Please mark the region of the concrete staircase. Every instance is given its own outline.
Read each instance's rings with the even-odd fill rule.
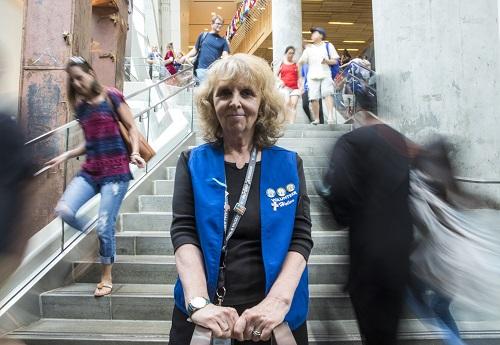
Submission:
[[[173,285],[176,278],[176,272],[169,230],[172,216],[171,207],[175,170],[175,166],[165,166],[164,179],[154,181],[153,195],[140,195],[137,200],[137,212],[121,214],[121,228],[117,234],[117,250],[119,255],[114,268],[114,289],[112,295],[97,299],[92,294],[100,273],[98,261],[81,261],[73,263],[74,271],[71,284],[40,294],[41,320],[10,334],[11,338],[22,339],[28,344],[47,345],[114,345],[167,344],[173,303]],[[342,345],[361,344],[352,308],[348,297],[342,290],[348,268],[347,231],[335,224],[322,201],[317,195],[312,185],[312,181],[319,179],[327,165],[327,155],[336,139],[348,130],[348,126],[339,126],[296,124],[287,127],[285,136],[279,141],[279,145],[298,151],[304,161],[304,167],[311,201],[312,229],[315,246],[309,263],[311,303],[308,325],[311,345]],[[414,319],[408,312],[401,325],[401,338],[403,344],[440,344],[439,333]],[[470,344],[500,344],[500,337],[494,330],[499,328],[497,322],[490,321],[460,322],[461,327]]]

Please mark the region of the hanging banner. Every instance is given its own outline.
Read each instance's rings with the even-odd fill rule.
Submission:
[[[227,28],[226,37],[229,41],[233,38],[237,31],[239,29],[246,19],[250,10],[255,6],[258,0],[244,0],[239,7],[236,12]]]

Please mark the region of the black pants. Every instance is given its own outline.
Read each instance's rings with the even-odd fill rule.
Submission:
[[[399,288],[379,286],[375,285],[365,285],[359,288],[353,289],[349,292],[363,340],[363,344],[370,345],[397,345],[397,333],[399,321],[402,310],[404,294],[404,286]]]
[[[187,315],[186,315],[176,307],[174,307],[170,335],[169,345],[189,345],[194,331],[195,325],[187,321]],[[297,343],[297,345],[308,345],[308,334],[306,321],[302,325],[292,332]],[[257,344],[264,345],[271,345],[271,341],[263,342],[265,341],[259,342],[248,341],[240,342],[233,339],[233,345],[253,345]],[[235,306],[235,308],[240,316],[246,309],[250,308],[255,305],[249,305]]]
[[[309,106],[309,101],[308,92],[304,92],[302,96],[302,101],[303,109],[307,116],[311,122],[314,121],[314,117],[311,113]],[[322,103],[322,99],[319,99],[319,120],[321,124],[324,124],[324,119]]]

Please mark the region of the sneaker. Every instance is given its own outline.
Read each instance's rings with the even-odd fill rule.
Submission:
[[[314,120],[316,121],[312,121],[311,124],[314,125],[318,125],[319,124],[319,120]]]

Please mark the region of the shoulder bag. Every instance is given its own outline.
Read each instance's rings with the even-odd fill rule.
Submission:
[[[117,121],[120,133],[130,155],[132,152],[132,144],[128,130],[121,120],[116,107],[114,103],[109,95],[109,90],[106,93],[106,99],[108,103],[113,111],[114,118]],[[151,160],[151,159],[156,153],[152,147],[149,144],[143,135],[137,130],[138,135],[139,147],[139,153],[142,158],[147,162]]]

